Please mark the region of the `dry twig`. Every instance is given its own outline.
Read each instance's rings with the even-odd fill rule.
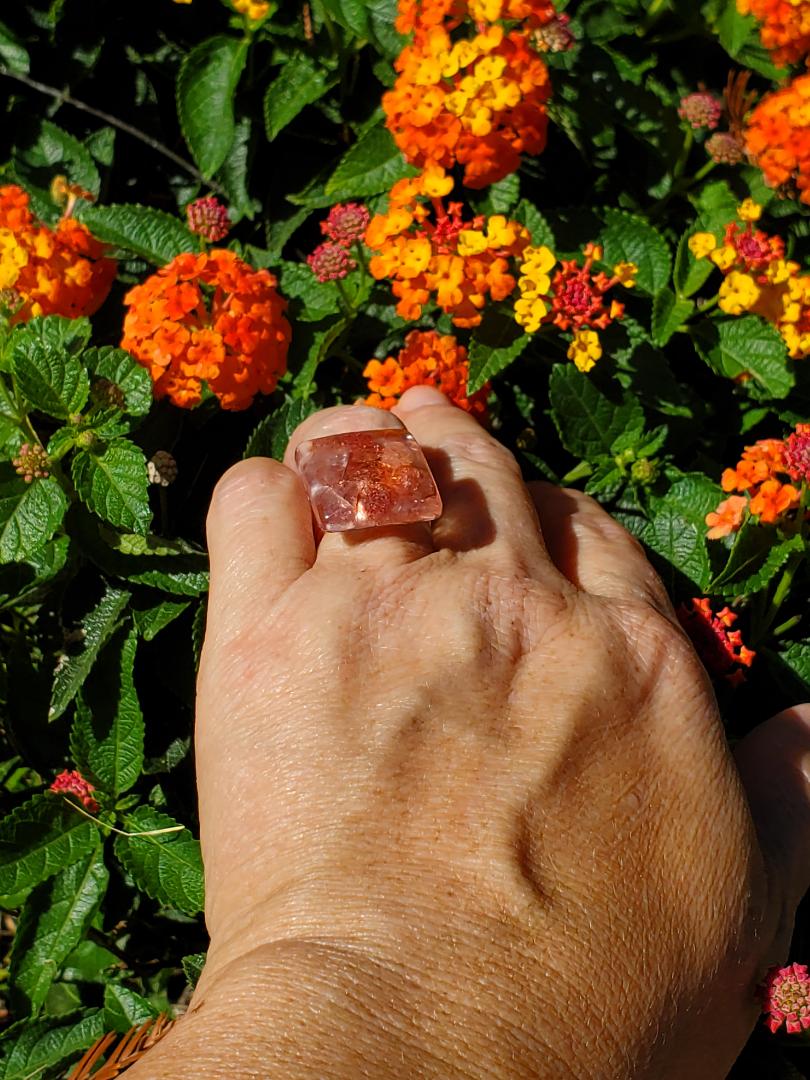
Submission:
[[[161,1039],[176,1022],[163,1013],[158,1017],[130,1030],[120,1037],[117,1046],[111,1050],[117,1038],[116,1032],[107,1033],[89,1048],[70,1074],[67,1080],[97,1080],[114,1080],[125,1070],[136,1062]],[[93,1069],[110,1050],[109,1055],[100,1069],[93,1073]]]

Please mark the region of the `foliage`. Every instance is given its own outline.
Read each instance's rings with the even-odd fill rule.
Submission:
[[[755,20],[738,14],[734,0],[569,0],[556,30],[570,47],[541,53],[550,79],[547,147],[489,185],[463,187],[459,169],[448,171],[464,230],[510,228],[497,289],[484,290],[484,318],[426,286],[423,302],[392,295],[386,244],[348,243],[307,264],[334,204],[364,202],[372,218],[389,211],[389,192],[418,171],[399,149],[414,133],[389,132],[381,102],[395,84],[394,61],[407,42],[395,29],[396,0],[313,0],[302,5],[254,5],[254,19],[226,0],[146,0],[136,9],[100,2],[27,0],[2,12],[0,74],[5,86],[1,185],[20,185],[43,230],[80,222],[118,263],[113,289],[85,310],[15,313],[19,298],[0,281],[0,902],[16,934],[0,961],[7,1012],[0,1040],[0,1080],[61,1077],[104,1032],[124,1032],[186,1002],[205,962],[204,895],[190,748],[194,686],[208,590],[203,521],[213,485],[227,466],[248,455],[282,456],[292,430],[315,409],[369,395],[389,406],[400,390],[378,390],[372,374],[399,352],[413,328],[458,337],[459,370],[440,385],[460,406],[471,409],[515,452],[528,478],[582,485],[643,543],[678,605],[701,596],[732,607],[754,660],[736,680],[713,673],[730,740],[778,708],[810,697],[810,627],[807,622],[806,481],[788,512],[756,514],[750,491],[744,516],[725,538],[707,539],[707,518],[728,495],[719,479],[756,440],[783,439],[810,415],[810,345],[752,299],[736,311],[734,271],[694,247],[697,232],[719,251],[747,198],[764,208],[754,227],[782,240],[796,282],[810,265],[810,213],[792,181],[771,190],[751,154],[726,165],[706,151],[712,130],[694,128],[679,112],[681,100],[704,84],[719,101],[730,71],[751,71],[748,91],[761,99],[788,75],[762,46]],[[203,376],[195,409],[153,397],[152,373],[120,345],[129,291],[180,255],[192,260],[210,244],[185,215],[188,203],[212,194],[228,209],[230,234],[216,243],[277,281],[292,334],[285,364],[252,400],[223,408]],[[570,263],[569,274],[603,275],[605,320],[573,322],[553,276]],[[774,1078],[810,1074],[799,1048],[766,1046],[757,1034],[747,1052]],[[56,774],[75,769],[93,786],[92,798],[49,791]],[[215,288],[203,282],[200,294],[215,316]],[[442,267],[440,246],[432,241],[431,267]],[[464,161],[473,186],[475,156]]]

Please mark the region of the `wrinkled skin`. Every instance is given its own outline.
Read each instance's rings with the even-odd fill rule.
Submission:
[[[527,492],[513,458],[471,419],[428,388],[406,393],[396,416],[359,407],[327,410],[308,419],[293,437],[286,465],[256,458],[233,467],[216,490],[209,517],[212,587],[199,691],[197,757],[211,952],[188,1016],[132,1070],[132,1077],[342,1078],[723,1078],[757,1019],[755,988],[768,966],[785,960],[794,911],[810,877],[806,758],[810,744],[810,706],[773,717],[738,748],[736,763],[726,746],[711,685],[640,546],[594,502],[580,493],[539,485]],[[444,498],[444,514],[435,524],[316,537],[292,455],[300,440],[355,427],[383,427],[404,422],[427,450]]]

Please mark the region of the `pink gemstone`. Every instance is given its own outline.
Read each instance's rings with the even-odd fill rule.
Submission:
[[[296,464],[305,483],[317,522],[325,532],[343,531],[435,520],[441,513],[442,505],[439,493],[422,450],[414,437],[405,431],[382,429],[332,435],[303,442],[296,448]]]

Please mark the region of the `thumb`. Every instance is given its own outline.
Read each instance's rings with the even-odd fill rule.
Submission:
[[[792,920],[795,909],[810,885],[810,702],[784,710],[757,727],[736,746],[734,754],[776,894],[784,901],[787,917]]]

